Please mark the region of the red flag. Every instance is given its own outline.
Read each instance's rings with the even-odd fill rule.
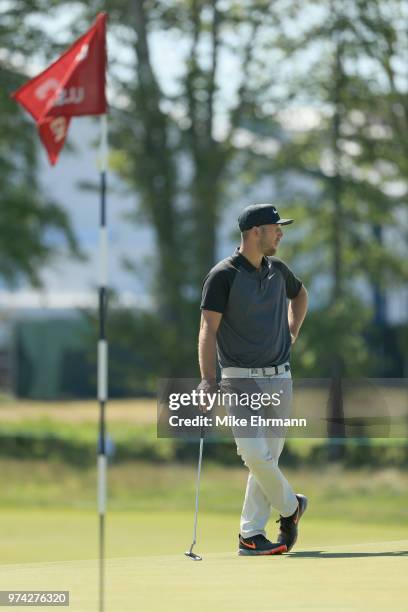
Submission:
[[[18,102],[31,114],[37,123],[41,139],[47,150],[50,161],[54,165],[63,146],[71,116],[99,115],[107,112],[105,91],[106,55],[106,13],[100,13],[93,26],[70,47],[61,57],[44,71],[18,89],[12,96]]]
[[[52,165],[56,163],[60,152],[64,144],[70,122],[70,117],[58,116],[44,119],[38,125],[38,129],[41,140],[46,148],[49,160]]]

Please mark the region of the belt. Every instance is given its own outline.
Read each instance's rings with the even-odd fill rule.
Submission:
[[[273,366],[260,368],[252,368],[230,367],[222,368],[221,377],[224,378],[242,378],[261,377],[265,377],[276,376],[284,373],[290,371],[290,367],[289,363],[285,363],[277,366]]]

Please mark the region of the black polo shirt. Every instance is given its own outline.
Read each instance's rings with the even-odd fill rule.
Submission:
[[[233,255],[223,260],[213,267],[204,280],[202,294],[201,309],[215,311],[223,314],[217,334],[217,350],[220,367],[266,367],[285,363],[289,359],[291,344],[287,313],[288,304],[287,300],[296,297],[303,284],[280,259],[271,256],[263,258],[261,269],[257,270],[237,249]]]

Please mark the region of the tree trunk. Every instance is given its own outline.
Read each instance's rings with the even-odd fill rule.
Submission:
[[[341,32],[337,32],[336,37],[333,96],[334,111],[332,137],[332,149],[335,169],[335,173],[331,182],[332,186],[333,210],[332,222],[333,242],[333,287],[330,308],[334,309],[344,296],[342,261],[342,234],[345,230],[342,200],[342,186],[341,153],[339,146],[339,142],[341,135],[341,92],[345,77],[342,65],[342,51]],[[328,410],[330,419],[328,429],[329,444],[328,449],[329,461],[335,461],[341,459],[344,454],[344,446],[340,439],[345,437],[345,429],[342,421],[344,417],[342,385],[343,367],[342,357],[338,352],[337,348],[334,344],[332,357],[331,372],[331,385],[328,403]]]
[[[169,122],[167,116],[159,109],[162,95],[151,64],[147,35],[147,17],[144,0],[132,0],[131,4],[134,27],[137,35],[136,46],[138,85],[135,91],[135,107],[143,115],[141,137],[144,154],[143,161],[143,168],[138,169],[140,177],[145,207],[149,212],[155,233],[158,256],[155,292],[159,309],[169,337],[167,349],[169,353],[169,364],[178,364],[173,355],[179,353],[181,363],[183,331],[183,295],[184,269],[180,239],[180,226],[182,222],[176,206],[176,197],[177,193],[176,180],[178,168],[169,141]]]

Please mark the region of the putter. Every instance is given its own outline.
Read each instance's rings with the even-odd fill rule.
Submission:
[[[197,477],[196,490],[195,509],[195,513],[193,535],[193,540],[189,551],[184,553],[185,555],[195,561],[201,561],[203,557],[193,552],[193,548],[196,543],[197,522],[198,516],[198,512],[199,490],[201,469],[203,449],[203,445],[204,433],[203,427],[201,427],[200,436],[199,459],[198,464]]]

